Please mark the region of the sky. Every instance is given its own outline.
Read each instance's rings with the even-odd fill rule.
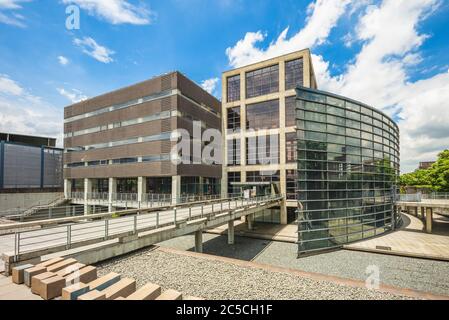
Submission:
[[[227,70],[305,48],[310,48],[319,89],[343,95],[366,103],[387,113],[398,123],[401,131],[401,172],[411,172],[417,168],[419,161],[434,160],[439,152],[449,148],[449,0],[251,0],[34,0],[0,0],[0,131],[53,136],[62,144],[63,110],[67,105],[175,70],[180,71],[221,99],[221,73]]]

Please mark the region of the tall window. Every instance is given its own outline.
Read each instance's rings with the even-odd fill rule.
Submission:
[[[303,84],[303,60],[302,58],[294,60],[285,63],[285,88],[286,90],[293,89],[297,86],[302,86]]]
[[[296,151],[297,153],[296,148],[297,145],[296,140],[296,133],[287,133],[286,136],[286,162],[289,163],[295,162],[297,160]]]
[[[246,129],[272,129],[279,128],[279,100],[272,100],[259,103],[247,105],[246,110]]]
[[[279,65],[272,66],[256,70],[246,73],[246,98],[250,98],[268,94],[278,92],[279,90]]]
[[[240,165],[240,156],[241,146],[240,139],[231,139],[227,141],[228,145],[227,154],[227,162],[228,166],[233,166]]]
[[[234,195],[236,196],[240,196],[241,195],[241,191],[240,187],[236,186],[231,183],[236,182],[241,182],[241,173],[239,172],[228,172],[228,196],[231,197]]]
[[[228,77],[227,80],[227,102],[231,102],[240,100],[240,75],[235,75],[237,76]]]
[[[263,165],[272,164],[279,164],[279,135],[268,135],[266,136],[261,136],[246,138],[246,160],[248,165],[265,164]]]
[[[286,173],[286,183],[287,199],[294,200],[297,198],[296,195],[296,183],[297,171],[295,170],[287,170]]]
[[[296,96],[289,96],[291,97],[286,97],[285,102],[285,126],[287,127],[296,126],[296,114],[295,110],[296,104]]]
[[[229,108],[227,111],[227,129],[230,131],[235,131],[241,128],[240,123],[240,107],[236,107],[234,108]]]

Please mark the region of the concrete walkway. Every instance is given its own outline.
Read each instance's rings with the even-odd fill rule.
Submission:
[[[404,214],[404,219],[406,226],[399,230],[394,232],[371,239],[360,241],[356,243],[343,246],[345,249],[370,252],[403,256],[438,260],[449,261],[449,230],[440,230],[439,234],[430,234],[424,232],[424,225],[421,220],[411,215]],[[443,224],[440,228],[449,227],[448,223],[445,227]]]
[[[285,242],[296,243],[297,239],[297,224],[295,223],[284,225],[265,223],[258,222],[254,224],[253,230],[249,230],[246,223],[242,221],[235,221],[235,234],[239,236],[243,236],[251,238]],[[227,235],[227,225],[224,225],[217,228],[206,230],[207,233],[223,235]]]

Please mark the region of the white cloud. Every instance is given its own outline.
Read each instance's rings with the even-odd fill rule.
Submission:
[[[73,103],[77,103],[86,100],[88,97],[85,95],[80,91],[76,89],[67,90],[63,88],[57,88],[57,90],[59,93],[59,94],[63,96]]]
[[[0,74],[0,94],[4,94],[8,95],[19,96],[24,92],[24,89],[15,81],[11,79],[6,75],[4,75]]]
[[[4,13],[0,11],[0,23],[6,24],[22,28],[24,28],[27,26],[24,22],[25,18],[21,15],[16,13],[8,14]],[[0,10],[5,11],[17,10],[22,9],[21,3],[28,2],[32,1],[30,0],[0,0]]]
[[[58,138],[58,145],[62,146],[63,113],[62,109],[56,108],[45,102],[39,97],[34,96],[25,89],[16,81],[5,75],[0,75],[0,131],[27,134],[49,136]]]
[[[359,2],[355,2],[358,10],[363,10],[354,30],[349,30],[345,39],[348,44],[358,42],[362,44],[362,48],[348,64],[344,72],[337,75],[331,75],[330,64],[323,56],[312,54],[312,58],[319,88],[356,99],[381,109],[391,115],[399,115],[402,120],[398,123],[401,130],[401,171],[408,172],[416,169],[418,162],[435,159],[437,153],[449,146],[449,112],[447,112],[447,101],[449,101],[449,72],[445,71],[430,78],[414,82],[410,82],[409,67],[418,65],[424,60],[419,51],[420,47],[429,36],[418,32],[419,24],[433,13],[442,2],[438,0],[384,0],[376,5],[372,5],[370,1],[365,1],[361,7]],[[258,48],[254,45],[264,40],[266,36],[260,32],[249,33],[233,47],[226,50],[230,65],[236,67],[308,47],[312,48],[324,44],[332,29],[337,23],[340,16],[353,13],[354,4],[348,5],[347,1],[323,1],[317,0],[315,5],[311,6],[306,26],[288,39],[286,29],[278,38],[265,49]]]
[[[89,14],[98,16],[113,24],[123,24],[146,25],[151,23],[155,17],[155,13],[146,7],[142,6],[136,6],[125,0],[63,0],[63,4],[75,4],[83,9],[88,11]]]
[[[64,66],[68,64],[69,63],[69,59],[63,56],[58,56],[58,62],[62,65]]]
[[[210,79],[205,80],[201,83],[201,87],[208,92],[208,93],[213,95],[215,92],[217,85],[219,81],[219,78],[212,78]]]
[[[82,48],[84,53],[92,57],[98,61],[106,64],[110,63],[114,61],[112,57],[111,57],[115,52],[111,50],[106,47],[99,45],[93,38],[89,37],[85,37],[82,39],[77,39],[79,38],[74,39],[74,44]]]
[[[260,31],[254,32],[248,32],[242,40],[238,41],[236,45],[227,49],[226,53],[229,59],[231,66],[237,67],[272,58],[281,55],[322,44],[325,42],[331,31],[334,28],[351,0],[318,0],[309,6],[306,26],[292,37],[287,39],[289,28],[284,29],[275,42],[272,42],[266,50],[256,47],[256,44],[265,40],[267,35]]]

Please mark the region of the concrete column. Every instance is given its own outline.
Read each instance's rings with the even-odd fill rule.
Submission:
[[[87,215],[91,213],[90,211],[90,207],[88,204],[90,195],[92,192],[92,179],[86,178],[84,180],[84,215]]]
[[[65,199],[69,199],[71,194],[72,186],[72,180],[70,179],[64,179],[64,195]]]
[[[172,204],[176,204],[179,202],[181,194],[181,176],[172,176]]]
[[[117,179],[115,178],[109,178],[108,190],[109,194],[108,201],[108,212],[112,212],[115,211],[115,207],[113,207],[115,193],[117,192]]]
[[[433,208],[431,207],[427,207],[426,210],[426,232],[428,233],[432,233],[433,214]]]
[[[235,236],[234,220],[228,222],[228,243],[229,245],[233,245],[235,243],[235,239],[234,234]]]
[[[202,230],[200,230],[195,232],[195,250],[197,253],[201,253],[203,252],[202,235]]]
[[[142,203],[143,202],[146,200],[145,195],[147,192],[146,188],[147,186],[146,182],[147,182],[146,177],[138,177],[138,202]]]
[[[254,214],[249,214],[251,215],[247,215],[246,218],[247,226],[248,230],[253,230],[254,218]]]
[[[282,225],[286,225],[287,223],[287,210],[286,201],[285,199],[281,202],[280,209],[280,224]]]

